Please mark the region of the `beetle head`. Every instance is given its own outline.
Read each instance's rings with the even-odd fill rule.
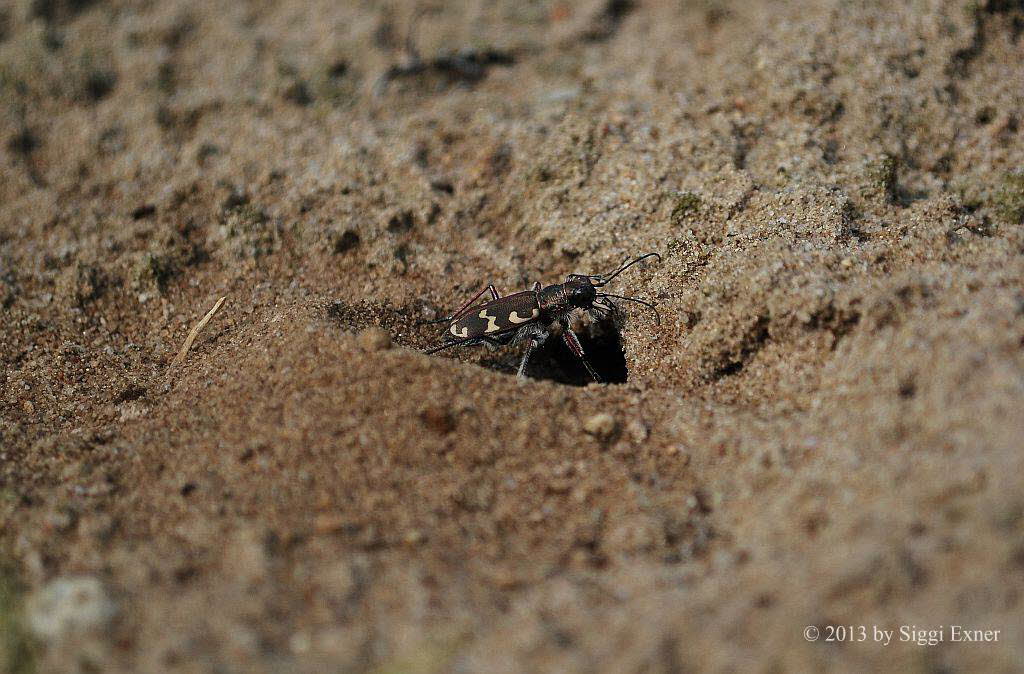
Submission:
[[[581,308],[591,306],[596,298],[597,292],[590,279],[586,276],[573,274],[568,277],[564,285],[566,289],[567,299],[570,305]]]

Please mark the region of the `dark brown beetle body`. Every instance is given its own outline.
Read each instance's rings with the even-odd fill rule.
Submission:
[[[449,327],[449,334],[457,339],[478,338],[489,336],[496,336],[522,328],[524,324],[537,320],[541,313],[538,301],[538,293],[534,291],[523,291],[497,299],[466,309],[462,315],[452,321]]]
[[[604,319],[618,308],[609,298],[633,301],[654,309],[650,303],[634,298],[597,292],[598,290],[633,264],[652,256],[661,259],[656,253],[649,253],[622,265],[609,275],[569,275],[564,283],[543,287],[537,282],[531,290],[519,292],[501,298],[492,284],[472,298],[450,317],[431,322],[444,322],[448,324],[446,343],[425,351],[429,354],[449,347],[483,343],[494,347],[526,340],[527,348],[519,368],[519,376],[524,377],[527,363],[534,349],[559,329],[566,344],[582,362],[596,382],[601,380],[586,358],[578,339],[569,326],[570,316],[577,311],[583,311]],[[482,303],[475,304],[485,292],[490,292],[492,299]]]

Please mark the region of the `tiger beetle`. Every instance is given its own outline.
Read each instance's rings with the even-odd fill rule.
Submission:
[[[424,352],[430,354],[456,346],[485,344],[493,348],[525,341],[527,345],[518,369],[518,378],[525,378],[526,366],[535,349],[551,335],[560,333],[566,345],[585,367],[595,382],[601,382],[601,378],[587,359],[577,336],[569,326],[573,313],[582,312],[597,320],[604,320],[617,314],[619,309],[612,299],[638,303],[652,310],[659,324],[660,318],[654,304],[632,297],[598,291],[628,268],[648,258],[662,259],[657,253],[649,253],[632,260],[628,259],[613,272],[602,275],[569,274],[564,283],[543,287],[537,281],[531,289],[501,297],[492,283],[475,295],[450,317],[425,322],[420,324],[447,323],[446,342]],[[477,300],[489,292],[492,299],[478,304]]]

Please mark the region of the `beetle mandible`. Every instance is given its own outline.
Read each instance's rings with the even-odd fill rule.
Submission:
[[[563,283],[542,287],[538,281],[528,290],[501,297],[492,283],[475,295],[451,316],[425,323],[447,323],[446,342],[424,352],[430,354],[456,346],[484,344],[494,347],[525,341],[527,345],[516,375],[524,379],[527,364],[535,349],[559,329],[566,345],[584,365],[594,381],[601,382],[600,377],[587,359],[577,336],[570,327],[571,316],[576,312],[584,312],[601,321],[618,312],[618,306],[611,300],[623,300],[639,303],[651,309],[660,324],[658,312],[652,303],[632,297],[601,292],[602,288],[631,266],[652,257],[662,260],[658,253],[649,253],[626,261],[611,273],[596,275],[570,274]],[[476,302],[487,292],[492,298],[482,303]]]

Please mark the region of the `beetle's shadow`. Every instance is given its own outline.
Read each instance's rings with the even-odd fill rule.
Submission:
[[[619,330],[615,323],[609,320],[588,327],[578,333],[581,346],[589,361],[605,383],[625,383],[629,377]],[[574,386],[585,386],[594,381],[583,364],[568,347],[560,335],[552,335],[533,354],[527,366],[526,375],[532,379],[541,379]],[[502,350],[481,358],[479,362],[484,367],[512,374],[516,373],[522,354],[522,348]]]

